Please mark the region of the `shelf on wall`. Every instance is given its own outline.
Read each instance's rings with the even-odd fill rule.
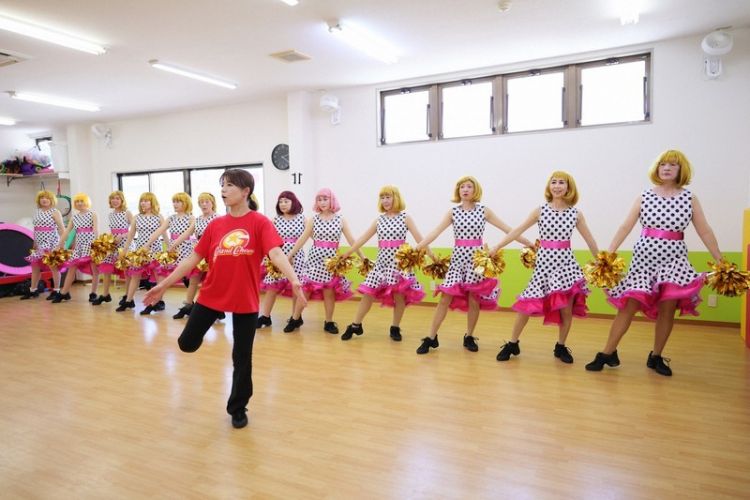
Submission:
[[[13,180],[18,179],[42,179],[40,180],[49,179],[69,179],[69,172],[50,172],[48,173],[36,174],[30,175],[16,174],[4,173],[0,173],[0,177],[6,177],[6,186],[10,186]]]

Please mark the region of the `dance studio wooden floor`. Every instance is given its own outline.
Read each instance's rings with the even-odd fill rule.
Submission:
[[[290,307],[286,299],[277,302],[273,327],[256,335],[254,359],[255,396],[251,399],[248,428],[235,431],[223,410],[231,378],[231,332],[227,324],[216,324],[197,354],[181,354],[175,343],[184,322],[170,319],[182,297],[181,289],[168,292],[167,311],[144,318],[132,312],[114,313],[112,304],[93,307],[84,301],[89,289],[76,285],[72,302],[53,305],[40,299],[21,302],[15,297],[0,301],[0,498],[498,498],[521,499],[560,498],[628,498],[750,498],[750,351],[743,346],[737,329],[677,324],[666,355],[673,358],[674,378],[661,377],[644,366],[652,340],[651,323],[637,322],[620,347],[621,367],[597,374],[585,372],[584,366],[601,346],[610,321],[595,319],[576,322],[569,342],[577,363],[568,367],[551,356],[556,333],[533,319],[521,339],[522,355],[502,364],[495,361],[498,345],[509,336],[512,313],[482,313],[478,330],[480,352],[471,354],[460,346],[465,316],[451,312],[440,334],[441,348],[423,357],[414,354],[434,310],[430,306],[407,309],[402,344],[389,341],[390,311],[374,308],[365,323],[365,335],[346,342],[322,331],[322,305],[316,302],[305,312],[303,331],[291,335],[280,332]],[[357,301],[337,305],[336,318],[342,331],[354,313]]]

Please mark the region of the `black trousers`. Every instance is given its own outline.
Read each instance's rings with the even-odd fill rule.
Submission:
[[[232,351],[233,367],[233,379],[231,392],[227,404],[227,412],[231,414],[245,408],[253,392],[252,375],[252,351],[258,313],[243,314],[233,313],[232,317],[234,342]],[[188,321],[178,340],[178,345],[183,352],[195,352],[201,345],[206,333],[216,320],[220,312],[204,306],[196,302],[191,310]]]

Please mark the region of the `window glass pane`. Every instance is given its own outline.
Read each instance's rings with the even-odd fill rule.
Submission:
[[[512,78],[507,81],[507,128],[508,132],[550,129],[563,127],[562,116],[562,91],[564,84],[564,76],[562,72],[555,72],[535,76]]]
[[[175,213],[171,201],[174,194],[185,191],[183,175],[183,171],[176,171],[174,172],[159,172],[150,174],[151,190],[154,194],[159,202],[161,215],[166,217]]]
[[[581,69],[582,101],[582,108],[581,125],[588,125],[636,121],[645,121],[643,82],[646,75],[646,61],[641,60],[627,63],[585,68]]]
[[[426,90],[400,94],[392,94],[384,97],[384,128],[385,142],[389,144],[412,141],[428,140],[427,129],[427,105],[429,101],[429,92]]]
[[[219,181],[221,175],[225,170],[225,168],[214,168],[210,169],[191,170],[190,174],[190,182],[192,191],[191,196],[193,203],[193,212],[196,217],[202,214],[198,202],[198,196],[203,192],[207,192],[213,194],[216,200],[216,212],[219,214],[225,214],[225,207],[222,201],[221,194],[221,187]]]
[[[149,187],[148,174],[140,174],[136,175],[125,175],[121,176],[122,190],[125,196],[128,209],[134,214],[139,213],[139,205],[138,205],[141,194],[149,191]]]
[[[442,136],[446,138],[484,135],[492,133],[491,122],[491,108],[492,82],[471,83],[463,85],[446,87],[442,89],[443,116],[442,125]]]

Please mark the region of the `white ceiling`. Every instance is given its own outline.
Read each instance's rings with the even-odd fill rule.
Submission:
[[[0,115],[17,119],[16,129],[32,131],[79,121],[104,121],[243,101],[300,90],[312,90],[399,80],[652,42],[681,36],[707,33],[720,26],[750,27],[750,0],[628,0],[642,4],[639,24],[620,26],[616,0],[513,0],[510,11],[500,12],[497,0],[303,0],[294,8],[273,0],[0,0],[0,14],[31,21],[104,44],[109,51],[101,56],[89,55],[0,30],[0,50],[28,55],[29,60],[0,69],[0,91],[29,91],[88,101],[101,105],[101,112],[91,113],[17,101],[0,92]],[[385,38],[401,50],[400,62],[389,65],[367,58],[328,34],[324,21],[337,18],[358,23]],[[147,62],[152,59],[168,61],[240,83],[237,90],[226,90],[153,69]],[[270,58],[268,54],[293,48],[311,56],[312,60],[290,64]]]

